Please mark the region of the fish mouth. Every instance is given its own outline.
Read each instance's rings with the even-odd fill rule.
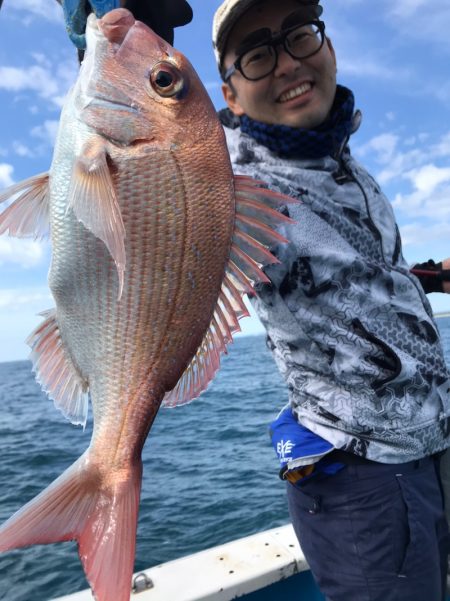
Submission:
[[[84,108],[91,107],[97,107],[101,109],[110,110],[116,110],[125,111],[136,115],[140,112],[138,108],[132,103],[121,102],[118,100],[113,100],[100,96],[93,96],[86,102]]]
[[[277,102],[284,103],[296,98],[298,98],[302,96],[311,90],[313,86],[313,82],[307,81],[300,84],[293,88],[284,92],[278,97]]]

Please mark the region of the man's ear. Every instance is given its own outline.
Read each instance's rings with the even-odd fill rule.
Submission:
[[[237,93],[232,85],[223,82],[222,87],[222,91],[224,99],[226,103],[232,112],[237,116],[241,116],[245,114],[245,113],[238,100]]]

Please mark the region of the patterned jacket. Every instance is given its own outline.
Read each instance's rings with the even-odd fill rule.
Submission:
[[[400,237],[391,206],[372,177],[357,163],[346,146],[337,158],[326,157],[312,160],[282,159],[239,129],[224,126],[235,173],[262,179],[273,189],[301,200],[301,204],[289,207],[289,214],[297,222],[281,231],[291,243],[274,249],[282,264],[265,269],[273,284],[260,286],[252,303],[267,331],[269,347],[288,386],[290,402],[300,423],[338,448],[381,462],[398,463],[410,461],[441,451],[450,445],[450,381],[436,324],[428,301],[420,283],[410,272],[402,254]]]

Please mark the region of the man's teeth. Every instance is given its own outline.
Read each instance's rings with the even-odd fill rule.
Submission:
[[[309,91],[312,87],[310,83],[305,83],[285,93],[280,96],[280,102],[285,102],[301,95]]]

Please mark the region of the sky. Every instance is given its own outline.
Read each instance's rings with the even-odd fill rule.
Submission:
[[[409,263],[450,257],[450,35],[450,4],[448,0],[322,0],[327,31],[336,50],[338,65],[338,82],[352,89],[364,118],[361,127],[351,140],[352,151],[378,181],[392,203],[402,235],[404,255]],[[65,95],[77,76],[76,54],[65,32],[61,9],[55,0],[4,0],[0,16],[0,189],[49,169],[61,109]],[[51,251],[49,243],[0,236],[0,361],[24,360],[30,351],[23,341],[41,319],[37,314],[54,305],[46,283]],[[187,55],[202,79],[216,107],[224,106],[212,50],[210,33],[213,14],[220,0],[191,0],[195,20],[189,25],[176,30],[175,46]],[[450,295],[433,294],[429,297],[435,312],[450,310]],[[255,316],[241,321],[244,335],[264,331]]]

